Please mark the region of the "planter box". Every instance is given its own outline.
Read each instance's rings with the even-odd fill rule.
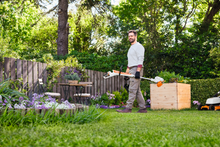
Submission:
[[[150,84],[150,93],[151,105],[151,109],[174,109],[178,110],[187,108],[191,108],[191,86],[190,84],[176,83],[164,83],[161,87],[157,87],[157,85],[155,84]]]

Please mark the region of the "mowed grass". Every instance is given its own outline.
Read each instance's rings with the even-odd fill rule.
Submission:
[[[117,113],[114,108],[106,110],[102,109],[99,111],[105,111],[100,121],[79,125],[81,124],[72,124],[66,123],[43,125],[21,127],[15,126],[8,126],[0,127],[0,146],[14,146],[18,147],[20,146],[24,147],[29,146],[64,146],[62,147],[71,146],[77,146],[84,147],[91,146],[99,147],[97,146],[110,147],[125,147],[141,146],[145,147],[149,146],[153,147],[174,146],[193,147],[191,146],[206,147],[216,147],[220,146],[220,111],[209,111],[187,110],[163,110],[149,111],[145,114],[134,113],[139,109],[133,109],[133,113],[127,114]]]

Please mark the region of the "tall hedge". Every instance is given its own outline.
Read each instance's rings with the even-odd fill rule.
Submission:
[[[215,78],[217,79],[203,79],[191,80],[186,83],[191,84],[191,101],[193,102],[194,100],[198,101],[203,104],[205,104],[208,97],[209,98],[213,97],[213,95],[215,95],[220,89],[220,78]]]

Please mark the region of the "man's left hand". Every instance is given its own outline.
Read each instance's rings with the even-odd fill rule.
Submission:
[[[140,79],[140,72],[136,71],[135,76],[136,79]]]

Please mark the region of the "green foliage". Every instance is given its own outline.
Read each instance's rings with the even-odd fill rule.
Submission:
[[[79,64],[77,59],[70,56],[65,59],[59,60],[54,60],[54,57],[49,54],[45,54],[43,57],[43,59],[47,64],[47,69],[48,73],[47,80],[47,84],[48,90],[52,90],[52,85],[55,83],[57,83],[57,79],[60,78],[62,78],[62,75],[60,75],[61,70],[66,67],[70,68],[74,68],[73,67],[80,71],[81,75],[82,73],[82,78],[87,78],[88,76],[85,72],[85,68],[83,68],[81,64]]]
[[[117,105],[121,105],[123,95],[122,97],[122,94],[118,91],[114,91],[111,93],[115,95],[114,98],[114,103],[112,104]]]
[[[127,67],[127,62],[126,57],[125,55],[121,56],[116,54],[114,54],[107,56],[101,56],[95,53],[90,54],[89,52],[85,52],[81,53],[76,51],[72,51],[70,54],[70,56],[73,56],[77,58],[79,62],[80,63],[81,63],[84,68],[92,70],[106,72],[114,70],[112,69],[119,70],[120,66],[123,65],[123,70],[125,71]]]
[[[206,100],[209,98],[213,97],[213,95],[215,95],[220,89],[220,79],[218,78],[214,79],[206,79],[190,80],[186,83],[191,85],[191,102],[195,101],[199,101],[201,104],[205,104]]]
[[[65,74],[64,77],[65,79],[70,80],[75,80],[79,81],[80,79],[79,75],[77,73],[74,73],[70,74]]]
[[[21,97],[27,100],[28,98],[25,94],[20,92],[16,90],[11,88],[11,86],[15,87],[16,86],[13,82],[8,79],[5,80],[1,82],[0,83],[0,95],[1,95],[3,99],[2,98],[2,102],[0,102],[2,105],[6,99],[7,103],[11,104],[12,105],[17,102],[19,102],[19,98]]]
[[[68,113],[64,113],[61,115],[56,114],[56,113],[55,109],[49,109],[48,111],[40,113],[41,114],[36,113],[34,109],[31,110],[25,115],[22,114],[22,111],[16,110],[15,111],[8,109],[10,110],[5,109],[1,115],[0,120],[0,126],[9,126],[7,125],[16,126],[25,126],[30,125],[35,126],[49,124],[69,123],[70,124],[82,124],[89,123],[95,121],[100,120],[102,114],[100,112],[95,106],[89,106],[91,107],[87,110],[81,112],[79,111],[75,112],[73,116],[69,115],[66,114]],[[2,110],[2,109],[0,110],[1,112]]]
[[[167,71],[162,71],[157,75],[160,77],[164,79],[165,81],[163,82],[168,83],[169,83],[170,79],[171,81],[171,83],[175,81],[172,81],[172,79],[175,79],[176,82],[181,83],[186,83],[186,81],[190,78],[185,78],[179,74],[175,74],[175,72],[171,72],[171,73]]]
[[[122,106],[122,105],[126,104],[126,102],[128,99],[128,94],[126,90],[127,89],[121,88],[120,91],[114,91],[113,90],[112,95],[109,91],[101,95],[91,96],[91,101],[92,105],[97,105],[95,104],[109,106],[114,105],[118,105]]]

